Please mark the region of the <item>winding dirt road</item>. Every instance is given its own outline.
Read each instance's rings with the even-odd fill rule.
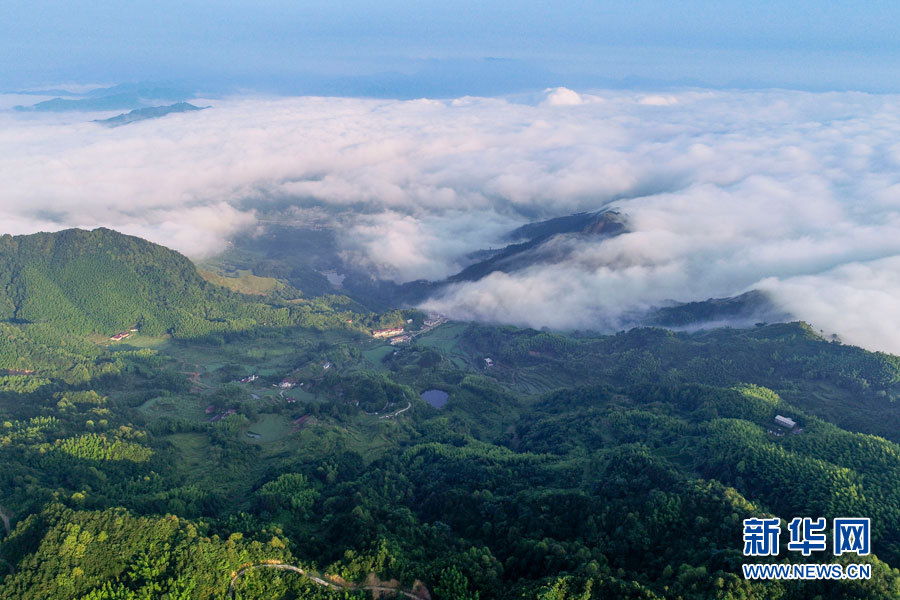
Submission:
[[[336,590],[361,590],[396,594],[414,600],[422,600],[424,597],[405,590],[384,586],[344,584],[328,581],[296,566],[282,563],[261,563],[244,567],[237,571],[231,580],[228,591],[228,599],[235,600],[235,586],[238,579],[248,572],[260,568],[270,568],[295,572],[306,577],[318,585]]]
[[[410,409],[411,407],[411,402],[412,401],[408,402],[408,406],[393,413],[386,415],[380,416],[379,418],[381,419],[392,418]]]

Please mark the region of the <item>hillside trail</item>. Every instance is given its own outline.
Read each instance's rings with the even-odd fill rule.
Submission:
[[[190,363],[184,359],[178,358],[180,365],[183,370],[179,372],[188,375],[191,383],[190,393],[202,393],[202,386],[199,379],[201,374],[199,364],[194,363]],[[191,364],[194,370],[189,370]]]
[[[336,590],[365,590],[370,592],[399,595],[412,600],[423,600],[430,599],[428,592],[417,594],[394,587],[378,585],[359,585],[329,581],[323,579],[305,570],[295,566],[283,563],[266,562],[243,567],[233,575],[228,591],[228,596],[231,600],[235,599],[235,587],[237,580],[247,572],[261,568],[269,568],[295,572],[306,577],[314,583],[320,586]]]

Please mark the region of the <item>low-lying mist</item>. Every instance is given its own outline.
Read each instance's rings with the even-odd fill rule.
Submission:
[[[235,98],[201,101],[212,109],[138,122],[110,130],[90,121],[113,113],[37,114],[0,110],[0,231],[15,234],[72,227],[105,226],[151,239],[197,258],[218,253],[235,234],[255,231],[262,222],[322,223],[336,229],[342,258],[379,278],[397,281],[445,279],[470,264],[473,251],[504,246],[510,230],[532,221],[612,207],[628,218],[628,232],[611,238],[569,237],[548,241],[566,246],[561,259],[451,285],[423,305],[451,316],[541,327],[617,329],[634,313],[672,301],[684,302],[736,295],[755,288],[767,292],[782,309],[852,343],[900,354],[900,130],[899,97],[848,93],[686,91],[662,95],[632,92],[581,93],[555,88],[531,97],[396,101],[337,98]]]

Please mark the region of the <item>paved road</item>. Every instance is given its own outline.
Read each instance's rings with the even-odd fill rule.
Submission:
[[[421,596],[416,595],[411,592],[394,588],[383,586],[372,586],[349,584],[341,584],[334,582],[327,581],[307,571],[292,565],[281,563],[261,563],[254,565],[246,566],[239,570],[233,577],[230,583],[228,591],[228,597],[233,600],[235,596],[235,585],[238,579],[246,573],[253,570],[261,568],[270,568],[295,572],[300,574],[306,577],[318,585],[332,589],[339,590],[345,589],[350,590],[362,590],[380,592],[393,593],[414,600],[422,600]]]
[[[408,404],[408,406],[402,409],[390,414],[381,416],[379,418],[381,419],[390,418],[394,417],[411,408],[411,400]]]

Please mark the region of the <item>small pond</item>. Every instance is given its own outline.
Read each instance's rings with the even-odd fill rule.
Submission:
[[[421,394],[422,399],[426,401],[430,405],[435,408],[441,408],[447,403],[449,395],[447,392],[436,389],[432,389],[426,391]]]

